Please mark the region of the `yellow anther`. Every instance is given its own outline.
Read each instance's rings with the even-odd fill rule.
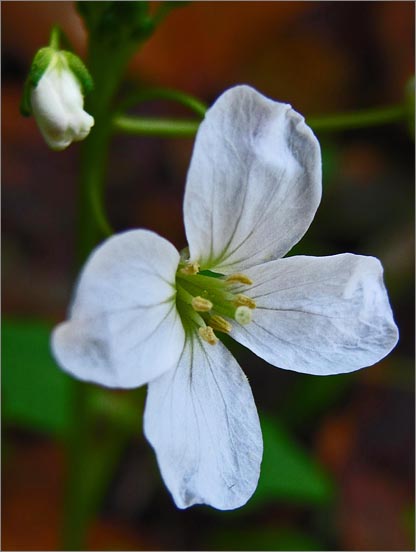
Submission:
[[[242,294],[237,294],[234,302],[236,306],[246,306],[252,309],[256,308],[256,304],[254,300],[249,297]]]
[[[200,267],[199,263],[195,262],[191,263],[188,263],[184,268],[183,266],[180,270],[181,273],[188,275],[194,275],[198,273],[200,268]]]
[[[240,306],[236,309],[235,314],[235,320],[239,323],[243,325],[245,325],[251,322],[252,318],[252,311],[249,307],[245,306]]]
[[[213,328],[209,326],[205,326],[207,327],[200,327],[198,331],[199,334],[202,339],[207,342],[211,345],[215,345],[219,340],[218,339],[214,333]]]
[[[233,283],[241,283],[247,285],[252,285],[253,281],[245,275],[240,273],[230,274],[226,279],[226,282]]]
[[[207,299],[204,298],[199,296],[193,297],[191,305],[195,311],[200,312],[206,312],[210,311],[213,307],[213,303]]]
[[[229,333],[232,329],[232,325],[226,320],[222,317],[218,315],[213,315],[209,320],[209,325],[215,330],[220,331],[225,333]]]

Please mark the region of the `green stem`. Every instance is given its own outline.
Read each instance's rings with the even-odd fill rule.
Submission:
[[[144,90],[136,91],[121,103],[118,109],[119,113],[122,113],[139,103],[155,100],[166,100],[176,102],[187,107],[201,117],[203,118],[208,108],[206,104],[195,97],[178,90],[157,88],[152,88]]]
[[[405,120],[407,113],[405,106],[401,105],[365,110],[348,113],[317,117],[307,118],[308,125],[315,131],[319,133],[323,132],[347,130],[376,126],[399,122]],[[128,134],[147,136],[176,137],[190,137],[195,136],[201,121],[182,119],[160,119],[121,115],[116,115],[112,122],[112,127],[115,132],[122,132]]]
[[[200,121],[189,120],[155,119],[142,117],[116,116],[113,120],[113,130],[117,132],[123,132],[129,134],[136,134],[147,136],[180,137],[190,137],[194,136],[200,124]]]
[[[114,51],[114,59],[109,61],[110,52],[103,52],[98,41],[90,40],[88,65],[94,80],[95,86],[86,106],[87,111],[94,116],[95,124],[89,136],[81,145],[81,175],[79,192],[77,258],[77,266],[81,267],[92,250],[100,240],[111,232],[102,207],[111,128],[110,117],[112,100],[125,66],[130,56],[130,51]],[[101,440],[97,441],[95,429],[96,419],[88,405],[91,386],[82,382],[73,380],[73,416],[68,437],[68,472],[62,540],[64,550],[82,550],[86,548],[86,535],[89,524],[97,509],[114,462],[123,444],[113,434],[102,432]],[[112,71],[108,71],[108,64],[112,66]]]
[[[56,25],[54,25],[51,30],[49,44],[49,46],[55,49],[56,50],[58,50],[60,46],[60,36],[61,32],[59,27]]]
[[[93,431],[88,409],[89,385],[79,381],[73,380],[72,385],[72,410],[73,416],[68,437],[68,458],[69,468],[66,493],[63,534],[63,550],[81,550],[86,549],[85,539],[88,526],[96,505],[91,493],[92,478],[96,475],[91,467],[91,461],[90,444]],[[95,211],[99,195],[102,195],[102,181],[107,157],[108,137],[105,128],[101,128],[100,119],[96,119],[95,132],[82,144],[81,159],[81,176],[79,194],[79,206],[77,260],[78,266],[82,266],[91,250],[104,235],[97,220]]]
[[[64,511],[64,516],[62,532],[62,550],[81,550],[86,549],[85,542],[86,532],[87,526],[82,504],[85,502],[80,496],[84,491],[84,487],[80,491],[79,486],[81,478],[85,473],[88,432],[86,424],[88,387],[84,383],[74,380],[72,383],[72,409],[72,418],[68,436],[68,450],[67,454],[68,468],[68,473],[66,481]]]
[[[307,119],[307,123],[313,130],[318,132],[331,131],[348,130],[383,125],[403,121],[406,116],[406,108],[402,105],[394,105],[385,107],[363,110],[347,113],[328,115],[317,117],[311,117]]]

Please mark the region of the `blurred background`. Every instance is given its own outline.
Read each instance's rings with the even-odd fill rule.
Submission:
[[[218,512],[202,505],[183,511],[175,508],[158,472],[154,454],[141,432],[141,396],[137,401],[137,435],[124,447],[111,476],[88,536],[90,550],[412,550],[414,546],[414,143],[404,123],[367,129],[318,134],[323,150],[324,187],[322,204],[308,234],[290,254],[327,255],[346,251],[380,257],[395,317],[400,329],[400,342],[391,355],[377,365],[353,374],[322,378],[283,371],[270,366],[240,347],[234,351],[249,379],[262,421],[265,450],[260,486],[247,506],[232,512]],[[23,84],[35,51],[47,43],[51,24],[58,23],[69,36],[79,54],[85,55],[86,34],[73,2],[2,2],[2,301],[3,305],[2,366],[2,549],[7,550],[58,550],[62,518],[66,465],[63,442],[70,418],[70,378],[59,371],[48,353],[49,328],[64,318],[75,276],[76,185],[79,166],[79,144],[57,154],[47,149],[32,119],[21,118],[18,108]],[[162,86],[181,89],[211,104],[226,88],[239,83],[248,83],[269,97],[287,102],[307,117],[401,103],[406,84],[414,72],[414,2],[193,2],[173,11],[131,62],[125,79],[142,86]],[[186,245],[182,217],[183,190],[194,140],[116,136],[112,142],[106,199],[110,220],[117,231],[138,227],[151,228],[181,248]],[[150,116],[190,115],[177,105],[154,102],[142,106],[138,112]]]

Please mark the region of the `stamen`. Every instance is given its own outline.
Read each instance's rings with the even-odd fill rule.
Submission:
[[[232,325],[226,320],[222,317],[218,315],[214,315],[209,319],[208,324],[215,330],[220,331],[225,333],[229,333],[232,329]]]
[[[200,266],[199,263],[195,262],[191,263],[188,263],[184,268],[183,266],[180,270],[181,273],[188,275],[194,275],[198,273],[199,271]]]
[[[226,282],[233,283],[241,283],[247,285],[252,285],[253,281],[245,275],[241,273],[230,274],[226,279]]]
[[[236,306],[246,306],[252,309],[256,308],[256,304],[254,300],[249,297],[242,294],[237,294],[234,302]]]
[[[213,303],[207,299],[204,298],[199,296],[193,297],[191,305],[195,311],[200,312],[206,312],[210,311],[213,307]]]
[[[236,310],[234,316],[236,321],[241,324],[245,325],[251,322],[252,318],[252,312],[250,308],[246,306],[239,306]]]
[[[250,297],[239,292],[242,285],[250,286],[253,281],[244,274],[237,273],[226,276],[219,275],[206,270],[199,272],[200,266],[197,262],[187,262],[181,261],[176,277],[177,290],[176,301],[177,307],[185,328],[198,328],[199,336],[207,342],[213,345],[218,342],[217,332],[230,333],[234,327],[233,318],[240,324],[249,324],[253,317],[252,313],[256,306],[256,302]]]
[[[198,329],[198,332],[200,336],[203,340],[207,342],[211,345],[215,345],[219,340],[218,339],[214,333],[213,328],[209,327],[211,326],[205,326],[207,327],[202,327]]]

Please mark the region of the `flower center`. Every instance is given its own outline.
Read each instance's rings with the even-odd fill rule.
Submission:
[[[198,263],[181,263],[176,274],[176,287],[177,291],[176,304],[185,329],[197,326],[200,337],[214,346],[218,341],[215,332],[229,333],[233,327],[230,321],[236,320],[239,324],[247,324],[251,322],[253,310],[256,306],[255,302],[249,297],[240,293],[242,285],[247,287],[253,283],[246,275],[237,273],[228,276],[212,272],[208,270],[200,271]]]

